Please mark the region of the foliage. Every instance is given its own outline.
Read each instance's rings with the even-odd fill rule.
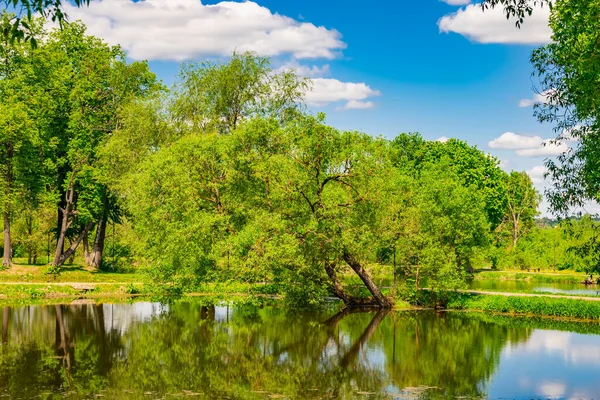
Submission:
[[[12,8],[18,13],[10,18],[10,24],[3,26],[2,35],[9,38],[11,42],[19,41],[30,42],[33,48],[37,47],[38,41],[35,30],[31,27],[34,23],[33,19],[34,15],[40,15],[45,18],[57,23],[62,27],[69,17],[62,10],[63,0],[0,0],[0,3],[5,9]],[[72,0],[72,4],[80,7],[84,5],[88,5],[90,0]]]

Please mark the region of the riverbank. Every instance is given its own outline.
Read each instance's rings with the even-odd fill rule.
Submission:
[[[488,270],[474,272],[473,279],[479,280],[524,281],[543,283],[579,283],[586,279],[586,275],[582,273],[576,273],[572,271],[542,272],[529,272],[517,270],[496,271]]]
[[[569,318],[587,320],[600,321],[600,299],[585,297],[575,298],[571,296],[563,296],[536,294],[510,293],[500,293],[455,292],[449,294],[445,307],[450,310],[479,311],[515,315]]]

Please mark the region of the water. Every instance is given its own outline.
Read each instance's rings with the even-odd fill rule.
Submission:
[[[550,293],[561,294],[568,294],[589,295],[596,296],[600,290],[600,286],[596,285],[591,285],[587,286],[579,283],[542,283],[529,281],[511,280],[472,280],[469,284],[469,289],[477,290],[498,291],[505,291],[509,292],[516,291],[530,291]]]
[[[288,311],[276,308],[205,306],[195,303],[179,303],[169,306],[156,303],[37,306],[3,309],[0,361],[0,396],[18,399],[40,398],[171,399],[180,398],[227,399],[366,399],[508,398],[513,399],[564,398],[591,399],[600,397],[600,324],[570,323],[551,320],[495,317],[484,314],[409,312],[336,313],[334,309],[319,311]]]

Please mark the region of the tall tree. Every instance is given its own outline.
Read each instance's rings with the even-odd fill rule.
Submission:
[[[4,229],[3,260],[2,265],[6,267],[12,265],[11,215],[15,212],[17,203],[33,203],[41,189],[42,183],[40,171],[42,167],[40,155],[41,151],[41,142],[36,124],[34,120],[34,109],[37,103],[35,83],[31,78],[31,57],[23,45],[11,42],[10,37],[0,33],[0,180],[2,184],[2,191],[0,195]],[[0,17],[0,25],[5,26],[10,23],[11,16],[3,13]]]
[[[230,59],[225,63],[204,62],[200,63],[191,62],[183,64],[180,74],[180,80],[175,89],[175,98],[173,106],[174,116],[185,127],[206,132],[216,131],[220,133],[228,133],[235,129],[243,120],[256,116],[270,116],[285,120],[295,116],[301,104],[301,100],[305,92],[309,87],[309,81],[299,77],[292,71],[275,72],[271,67],[269,59],[249,52],[239,54],[234,52]]]
[[[503,223],[507,226],[511,233],[512,247],[516,248],[519,239],[529,231],[534,225],[534,217],[538,215],[538,208],[541,198],[534,186],[530,178],[526,172],[519,172],[513,171],[508,176],[506,180],[506,214]]]
[[[96,236],[91,254],[88,259],[93,266],[100,267],[107,221],[118,216],[115,199],[106,186],[99,162],[100,149],[114,131],[121,128],[120,112],[124,105],[151,90],[157,82],[154,74],[150,73],[146,63],[126,64],[124,54],[120,48],[109,46],[100,39],[86,35],[86,28],[80,23],[71,23],[62,30],[55,30],[36,52],[42,64],[49,66],[41,72],[50,70],[47,89],[54,94],[60,94],[51,112],[47,135],[49,142],[53,143],[53,153],[51,157],[55,173],[53,188],[58,200],[58,211],[57,242],[53,265],[60,265],[75,252],[78,246],[96,225]],[[65,244],[69,236],[73,239],[69,248],[65,249]]]

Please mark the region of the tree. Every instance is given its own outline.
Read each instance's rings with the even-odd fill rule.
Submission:
[[[520,172],[512,171],[508,176],[506,180],[506,207],[507,211],[503,223],[510,227],[512,242],[512,247],[516,248],[519,239],[529,231],[534,225],[534,217],[539,214],[538,209],[541,197],[533,186],[531,179],[526,172]]]
[[[556,1],[550,0],[483,0],[481,4],[482,9],[484,10],[498,6],[502,6],[508,19],[513,18],[517,19],[515,23],[518,28],[523,24],[526,17],[531,15],[534,11],[534,8],[538,6],[541,7],[545,5],[551,8]]]
[[[0,0],[5,9],[14,9],[17,13],[9,19],[10,24],[4,25],[2,34],[12,42],[17,41],[23,41],[30,42],[35,49],[37,45],[38,38],[36,32],[32,29],[33,15],[38,14],[44,18],[52,20],[54,22],[58,22],[61,28],[68,17],[63,11],[61,7],[64,0]],[[72,0],[72,4],[80,7],[84,5],[88,5],[90,0]]]
[[[463,141],[451,139],[444,143],[436,141],[424,141],[419,134],[401,134],[391,142],[393,161],[397,168],[417,174],[427,165],[441,163],[452,169],[464,186],[469,187],[473,186],[484,195],[485,207],[491,230],[495,229],[501,222],[505,212],[505,205],[502,200],[504,193],[503,180],[506,174],[500,169],[498,159],[483,152]]]
[[[34,80],[31,79],[30,57],[22,45],[11,43],[8,36],[0,36],[0,181],[2,185],[2,192],[0,196],[4,228],[3,260],[2,265],[6,267],[12,265],[11,220],[11,216],[16,210],[17,203],[25,203],[34,204],[38,194],[42,189],[42,176],[40,172],[42,166],[40,157],[41,143],[38,127],[34,118],[34,109],[40,99],[34,99],[37,94]],[[5,26],[9,22],[10,15],[2,14],[0,23]]]
[[[100,39],[86,35],[86,28],[81,23],[72,23],[59,30],[55,30],[35,52],[40,81],[45,84],[45,90],[52,94],[52,99],[45,107],[48,115],[45,133],[47,143],[51,144],[51,151],[47,161],[53,173],[51,189],[55,195],[58,206],[57,241],[53,265],[61,265],[74,253],[81,242],[96,228],[92,251],[88,258],[89,263],[97,268],[101,266],[106,226],[109,219],[118,221],[119,209],[112,194],[108,189],[99,160],[101,147],[115,131],[121,128],[120,113],[125,104],[154,90],[156,83],[155,75],[150,72],[146,63],[126,63],[124,54],[120,48],[109,46]],[[66,240],[71,240],[70,246],[65,250]]]
[[[269,59],[250,52],[240,54],[234,52],[228,62],[223,64],[208,62],[197,63],[191,62],[183,64],[180,73],[180,82],[176,85],[173,109],[175,119],[183,125],[197,131],[208,132],[230,133],[245,119],[255,116],[265,116],[276,117],[283,121],[294,117],[298,112],[302,98],[309,85],[309,81],[296,75],[294,71],[275,72],[271,67]]]

